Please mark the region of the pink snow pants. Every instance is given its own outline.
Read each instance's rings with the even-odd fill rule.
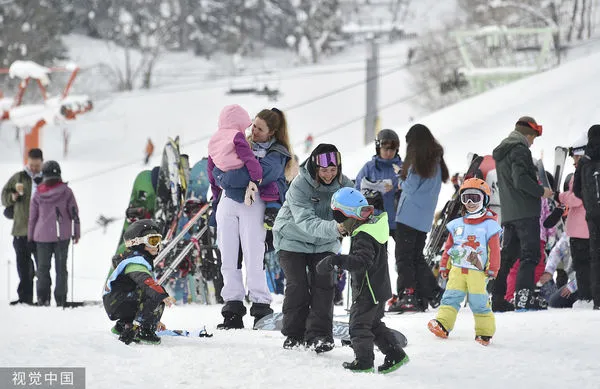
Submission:
[[[507,278],[507,286],[506,293],[504,297],[509,302],[513,300],[516,287],[516,280],[519,267],[520,263],[520,259],[517,259],[511,269]],[[545,262],[546,258],[545,247],[545,242],[540,240],[540,248],[541,256],[538,264],[535,269],[534,282],[537,283],[545,270]]]
[[[266,275],[263,264],[264,258],[266,230],[263,225],[264,221],[265,203],[258,198],[252,206],[247,206],[243,203],[239,203],[223,195],[218,205],[216,214],[217,228],[217,243],[220,250],[222,263],[221,268],[224,284],[221,292],[221,296],[225,302],[232,301],[243,301],[246,294],[241,266],[238,267],[239,250],[241,246],[246,274],[246,282],[250,301],[254,303],[270,304],[272,299],[266,280]]]

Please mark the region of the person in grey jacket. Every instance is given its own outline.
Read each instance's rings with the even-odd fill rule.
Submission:
[[[54,296],[57,306],[64,306],[67,298],[67,263],[69,242],[73,237],[73,244],[77,244],[80,236],[80,227],[78,215],[78,207],[72,190],[62,181],[60,166],[56,161],[46,161],[42,168],[43,181],[38,187],[31,201],[28,230],[28,239],[36,243],[38,265],[36,291],[37,289],[38,306],[50,306],[50,290],[52,282],[50,276],[51,261],[53,254],[55,258],[56,284],[54,291]]]
[[[537,172],[529,149],[537,137],[542,135],[542,128],[532,117],[524,116],[517,121],[514,130],[493,151],[493,157],[496,163],[500,201],[502,205],[502,226],[504,231],[501,255],[501,266],[493,286],[492,307],[494,312],[515,310],[540,309],[532,298],[534,286],[534,271],[540,259],[540,228],[541,198],[550,198],[553,194],[552,190],[544,187],[538,183]],[[521,258],[516,284],[515,306],[504,300],[507,276],[517,258]]]
[[[284,315],[282,333],[287,337],[282,346],[288,350],[305,344],[318,353],[332,350],[334,344],[332,335],[333,319],[334,277],[330,274],[318,274],[315,269],[317,263],[329,255],[336,254],[341,246],[341,239],[346,233],[342,225],[335,221],[330,204],[333,195],[340,187],[353,187],[352,181],[342,174],[340,154],[335,146],[330,144],[319,144],[312,152],[309,158],[300,166],[299,174],[293,181],[286,195],[286,200],[278,214],[273,227],[274,242],[286,280],[286,285],[282,310]]]

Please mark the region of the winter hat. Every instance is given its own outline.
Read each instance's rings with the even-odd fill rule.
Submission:
[[[332,144],[321,143],[315,147],[310,156],[305,163],[307,170],[311,177],[317,180],[317,167],[319,166],[317,163],[317,157],[322,154],[331,153],[337,153],[338,159],[334,164],[333,160],[329,165],[335,165],[337,162],[338,172],[336,178],[337,179],[341,178],[342,165],[341,160],[341,156],[336,146]]]
[[[584,155],[585,153],[586,146],[588,141],[588,137],[587,133],[582,133],[572,145],[570,149],[571,156],[576,155]]]
[[[585,150],[585,154],[593,160],[600,160],[600,125],[596,124],[597,125],[592,125],[589,129],[587,134],[588,138],[587,144]]]
[[[587,134],[588,140],[593,138],[597,139],[600,138],[600,125],[596,124],[590,127]]]
[[[538,134],[538,136],[542,136],[542,127],[536,128],[538,127],[537,123],[534,118],[533,118],[529,116],[523,116],[518,119],[518,120],[515,125],[515,131],[531,130],[531,129],[535,130]]]

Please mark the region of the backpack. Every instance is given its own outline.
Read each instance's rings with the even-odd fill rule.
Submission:
[[[594,218],[600,217],[600,161],[596,160],[591,160],[586,154],[585,158],[585,162],[582,167],[581,178],[581,188],[583,204],[586,211],[586,216]]]

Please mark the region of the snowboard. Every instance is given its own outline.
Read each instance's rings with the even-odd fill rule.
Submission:
[[[281,331],[283,327],[283,313],[279,312],[275,312],[260,319],[254,326],[254,330]],[[344,344],[350,341],[349,324],[345,322],[333,320],[333,337],[336,338],[341,339]],[[406,336],[399,331],[392,329],[388,327],[388,328],[394,335],[396,339],[403,348],[407,346],[408,342]]]
[[[144,170],[137,175],[134,181],[132,191],[130,196],[128,208],[126,210],[126,217],[123,225],[122,232],[120,236],[119,243],[116,254],[124,253],[125,247],[123,240],[123,234],[130,224],[138,220],[146,218],[151,218],[154,213],[154,209],[156,198],[156,194],[152,184],[151,171],[149,170]]]
[[[208,158],[203,158],[195,164],[192,168],[190,173],[190,177],[187,188],[187,193],[186,198],[189,199],[194,198],[204,203],[208,202],[207,201],[207,195],[210,185],[208,177],[207,168]]]

